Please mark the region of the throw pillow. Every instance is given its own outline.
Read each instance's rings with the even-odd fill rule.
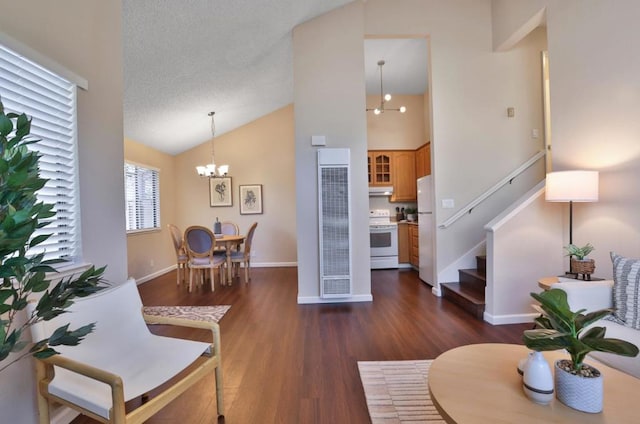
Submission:
[[[635,329],[640,330],[640,307],[639,303],[640,283],[640,259],[627,258],[612,252],[610,253],[613,265],[613,275],[614,279],[613,294],[613,302],[615,309],[614,316],[623,322],[627,326]]]

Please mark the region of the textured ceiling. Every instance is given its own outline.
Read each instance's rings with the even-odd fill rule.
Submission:
[[[350,2],[345,0],[123,0],[124,80],[124,133],[126,137],[170,154],[177,154],[211,139],[209,111],[216,111],[216,136],[225,133],[293,102],[292,30],[295,26]],[[398,94],[424,93],[426,85],[426,47],[416,46],[416,40],[366,40],[365,47],[367,81],[373,79],[373,93],[379,93],[378,59],[384,58],[387,62],[384,68],[385,91]],[[393,85],[394,73],[401,73],[399,81],[411,82],[407,68],[419,73],[419,85],[408,88]],[[411,46],[421,53],[405,53]],[[417,58],[424,51],[424,59]]]

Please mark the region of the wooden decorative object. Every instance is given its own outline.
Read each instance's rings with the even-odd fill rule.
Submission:
[[[578,275],[583,274],[583,279],[587,280],[591,279],[590,275],[594,272],[595,268],[595,261],[592,259],[579,260],[572,258],[571,261],[571,273]]]

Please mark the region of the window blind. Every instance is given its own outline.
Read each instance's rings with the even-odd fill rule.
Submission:
[[[159,191],[159,172],[155,169],[127,162],[124,167],[125,179],[126,224],[126,230],[129,232],[156,229],[160,228]]]
[[[75,262],[80,260],[79,211],[77,180],[77,124],[76,85],[18,54],[0,45],[0,93],[6,112],[24,113],[31,118],[31,137],[41,140],[27,147],[38,152],[42,155],[39,162],[40,176],[49,180],[37,194],[38,200],[54,205],[56,215],[48,220],[49,224],[37,230],[33,235],[52,234],[45,242],[31,249],[30,254],[45,253],[45,259],[64,259]]]

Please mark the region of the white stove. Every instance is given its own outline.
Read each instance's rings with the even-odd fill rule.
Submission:
[[[371,269],[375,269],[398,268],[398,252],[397,223],[391,222],[390,217],[391,215],[389,210],[381,209],[383,210],[370,210],[369,215],[370,243]]]

